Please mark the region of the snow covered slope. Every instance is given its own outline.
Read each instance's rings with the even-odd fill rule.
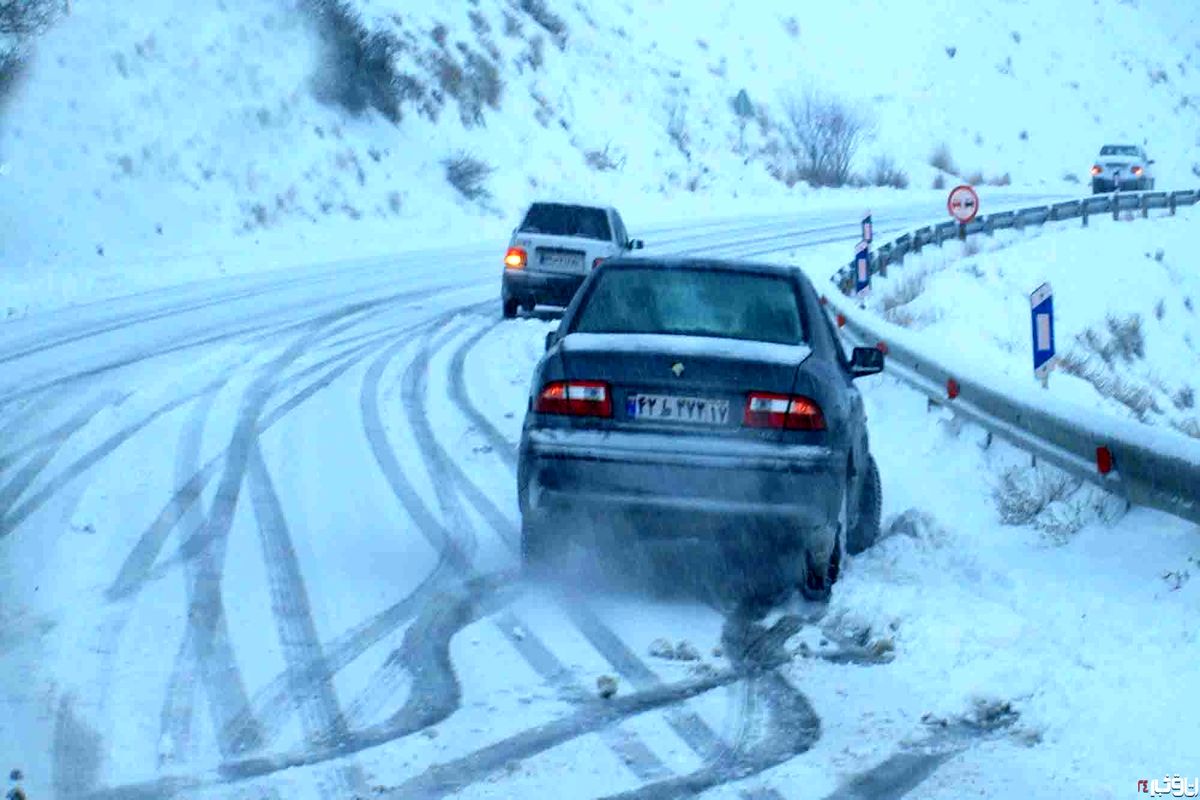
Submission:
[[[1073,222],[951,243],[911,257],[875,281],[868,307],[893,322],[916,329],[942,349],[950,363],[986,365],[1012,377],[1012,381],[1033,383],[1030,349],[1029,294],[1047,280],[1055,291],[1056,346],[1061,360],[1047,387],[1052,395],[1109,413],[1169,427],[1200,438],[1199,382],[1192,367],[1200,356],[1200,279],[1193,237],[1200,214],[1190,208],[1177,216],[1115,222],[1101,217],[1086,229]]]
[[[927,192],[938,172],[926,162],[944,141],[959,173],[1074,193],[1064,174],[1082,175],[1097,144],[1110,139],[1145,141],[1159,160],[1160,188],[1185,180],[1200,154],[1196,133],[1200,50],[1196,6],[1164,0],[985,4],[968,13],[946,2],[899,6],[867,0],[800,9],[784,0],[695,4],[676,0],[614,4],[583,0],[484,0],[433,5],[380,0],[352,0],[399,85],[390,119],[370,108],[358,115],[314,98],[314,87],[330,88],[329,56],[344,56],[329,25],[314,25],[308,0],[148,0],[117,4],[78,0],[73,11],[37,43],[29,70],[0,111],[0,226],[0,280],[42,280],[48,304],[218,273],[502,236],[532,194],[565,194],[616,201],[633,223],[828,205],[830,191],[787,186],[772,177],[785,149],[780,131],[784,95],[815,86],[869,113],[874,127],[853,168],[868,175],[875,155],[891,155],[911,179],[913,191]],[[448,185],[444,161],[464,153],[486,168],[475,200]],[[754,113],[743,128],[731,100],[745,88]],[[853,198],[877,203],[895,190],[874,190]]]

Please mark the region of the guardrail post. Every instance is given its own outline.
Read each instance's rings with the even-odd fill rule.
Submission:
[[[966,224],[960,223],[958,230],[958,237],[960,241],[965,241],[967,237],[966,232]]]
[[[1114,221],[1119,221],[1120,203],[1120,197],[1119,192],[1114,192],[1110,202],[1112,206],[1112,215]]]
[[[1148,218],[1148,209],[1147,196],[1143,191],[1139,198],[1139,202],[1141,214],[1142,218]]]
[[[990,237],[994,236],[994,224],[992,216],[988,215],[984,220],[984,231],[986,235]]]
[[[1082,227],[1088,227],[1088,209],[1089,205],[1086,200],[1081,203],[1081,213]]]
[[[1168,193],[1168,201],[1169,215],[1174,216],[1176,212],[1176,201],[1175,192]]]

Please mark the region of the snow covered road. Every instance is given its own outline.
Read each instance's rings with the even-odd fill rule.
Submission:
[[[1105,757],[1111,741],[1081,745],[1087,730],[1063,722],[1112,686],[1179,687],[1180,695],[1139,689],[1129,703],[1149,731],[1200,685],[1194,660],[1177,660],[1196,639],[1194,585],[1168,594],[1157,574],[1192,557],[1186,525],[1145,511],[1090,526],[1069,547],[1047,548],[1034,531],[1000,527],[991,508],[989,474],[1022,456],[997,445],[982,452],[971,433],[925,410],[924,399],[883,377],[865,389],[893,537],[853,562],[828,609],[798,604],[757,622],[722,613],[684,591],[665,597],[527,586],[515,579],[518,549],[514,454],[532,368],[553,321],[499,319],[497,249],[460,248],[193,285],[31,318],[0,327],[0,707],[0,753],[23,771],[29,797],[674,797],[898,797],[918,785],[926,795],[1059,796],[1051,783],[1069,776],[1094,796],[1119,796],[1122,782],[1188,767],[1189,743],[1121,744],[1125,764]],[[832,244],[846,255],[859,230],[853,215],[829,213],[796,223],[780,217],[646,231],[653,252],[759,256]],[[938,208],[908,207],[875,213],[879,238],[938,216]],[[1173,640],[1155,643],[1146,616],[1160,619]],[[617,678],[615,697],[597,697],[601,677]],[[1122,659],[1156,646],[1154,664]],[[921,783],[939,767],[957,783]],[[1062,749],[1076,754],[1074,764],[1055,767]]]

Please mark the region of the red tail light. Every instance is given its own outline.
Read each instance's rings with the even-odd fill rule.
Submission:
[[[822,411],[816,402],[804,396],[755,392],[748,395],[746,404],[743,424],[748,427],[815,431],[824,430],[826,426]]]
[[[1091,174],[1094,176],[1099,175],[1103,171],[1101,166],[1095,164],[1091,169]]]
[[[604,260],[604,258],[600,257],[599,258],[595,258],[592,264],[592,268],[594,269],[600,265]]]
[[[517,247],[510,247],[507,251],[504,261],[505,267],[509,269],[524,269],[527,263],[527,253],[523,248]]]
[[[1144,171],[1141,166],[1133,166],[1132,169],[1132,173],[1136,176],[1140,176]]]
[[[554,381],[544,385],[535,402],[535,411],[539,413],[585,416],[612,417],[612,402],[610,388],[607,383],[596,381]]]

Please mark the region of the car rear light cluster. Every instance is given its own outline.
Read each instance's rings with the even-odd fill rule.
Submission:
[[[518,247],[510,247],[507,251],[504,260],[505,267],[508,269],[524,269],[527,263],[527,253],[525,249]]]
[[[748,395],[744,415],[744,425],[748,427],[814,431],[824,430],[827,426],[819,404],[806,396],[755,392]]]
[[[1136,176],[1141,176],[1144,170],[1141,166],[1133,166],[1132,169],[1132,173]]]
[[[593,259],[592,266],[593,269],[597,268],[605,259],[601,257]]]
[[[1101,174],[1103,170],[1100,165],[1094,165],[1091,169],[1091,174],[1094,176]]]
[[[554,381],[545,384],[536,398],[535,409],[537,413],[585,416],[612,417],[612,399],[610,387],[607,383],[598,381]]]

